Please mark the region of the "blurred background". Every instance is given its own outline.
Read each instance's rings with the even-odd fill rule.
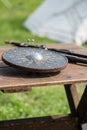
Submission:
[[[42,0],[37,0],[39,1],[34,0],[30,1],[26,0],[25,1],[21,0],[14,0],[16,1],[8,0],[1,0],[0,3],[0,45],[4,44],[4,42],[6,39],[10,40],[19,41],[26,42],[28,38],[33,39],[35,39],[35,42],[38,43],[51,43],[54,41],[47,39],[49,38],[41,38],[35,35],[29,31],[23,26],[23,22],[25,21],[29,14],[30,14],[44,1]]]
[[[2,94],[4,93],[0,92],[0,118],[1,120],[19,118],[29,117],[42,116],[49,115],[64,114],[69,112],[69,109],[63,86],[58,86],[60,87],[55,86],[51,86],[49,90],[49,87],[45,88],[33,88],[32,91],[28,92],[12,94]],[[28,38],[33,39],[35,39],[35,43],[37,44],[44,43],[58,43],[58,41],[45,37],[41,37],[36,34],[33,33],[24,27],[24,22],[28,17],[30,15],[42,4],[43,0],[14,0],[16,1],[10,0],[1,0],[0,3],[0,45],[5,45],[4,41],[7,40],[11,40],[23,42],[26,42]],[[80,96],[83,90],[79,90]],[[83,86],[83,84],[79,84],[82,86]],[[85,46],[86,48],[86,43]]]

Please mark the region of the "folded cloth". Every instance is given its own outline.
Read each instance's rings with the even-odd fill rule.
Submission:
[[[79,27],[83,21],[87,16],[87,10],[86,6],[87,4],[87,0],[54,0],[45,0],[41,6],[40,4],[40,6],[35,12],[30,15],[24,23],[24,26],[28,29],[32,31],[34,33],[38,35],[43,37],[45,36],[51,39],[65,43],[78,42],[78,40],[76,40],[78,36],[76,32],[78,32],[80,30]]]

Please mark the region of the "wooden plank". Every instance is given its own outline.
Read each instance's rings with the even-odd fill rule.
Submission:
[[[22,88],[27,88],[25,89],[26,91],[28,87],[29,88],[36,86],[39,86],[57,84],[69,84],[78,82],[82,82],[87,81],[87,75],[86,71],[87,71],[85,66],[70,64],[60,73],[43,74],[31,73],[26,73],[22,71],[9,67],[6,65],[2,63],[1,58],[0,60],[0,90],[3,90],[7,92],[10,91],[19,90],[20,92]],[[0,129],[3,130],[26,130],[24,129],[33,130],[59,130],[57,129],[66,130],[80,130],[80,128],[81,128],[77,117],[73,115],[65,115],[67,116],[46,117],[26,119],[15,120],[7,121],[0,121]],[[58,45],[51,44],[53,45],[47,45],[50,47],[69,49],[74,50],[72,51],[76,50],[79,52],[81,52],[81,47],[79,47],[71,45]],[[1,47],[0,50],[0,59],[2,56],[3,52],[10,49],[12,47]],[[73,91],[71,91],[73,87],[70,88],[71,95],[73,98],[73,105],[75,109],[77,106],[77,102],[79,101],[74,100]],[[68,89],[71,86],[67,86]],[[77,72],[79,73],[74,73],[74,71]],[[87,52],[87,50],[84,51]],[[73,110],[72,111],[73,113]]]
[[[68,64],[68,65],[64,70],[59,73],[54,73],[42,74],[42,73],[40,74],[27,72],[21,71],[17,69],[12,68],[6,65],[1,61],[0,62],[0,90],[2,90],[8,88],[8,89],[12,87],[12,88],[15,87],[20,89],[20,87],[24,87],[25,88],[29,86],[30,87],[43,86],[47,85],[60,84],[71,84],[81,82],[86,82],[87,80],[87,67],[85,66],[72,64]],[[81,49],[81,47],[78,47],[75,45],[76,46],[72,45],[62,45],[56,44],[47,45],[50,47],[60,48],[65,49],[65,48],[70,49],[74,51],[74,50],[78,50],[79,52],[79,48],[81,53],[81,50],[85,50],[85,54],[87,51],[87,49]],[[11,49],[11,47],[0,47],[0,56],[2,55],[4,51]],[[75,73],[76,72],[78,73]]]
[[[79,118],[80,122],[85,123],[87,123],[87,85],[84,91],[78,106],[77,111]]]
[[[13,87],[9,88],[6,88],[2,90],[0,90],[4,93],[13,93],[18,92],[31,91],[32,89],[33,88],[26,86],[28,87],[15,87],[11,88]]]
[[[22,86],[26,87],[28,86],[32,87],[41,86],[49,85],[58,84],[69,84],[81,82],[86,82],[87,80],[87,68],[82,66],[72,65],[69,64],[60,74],[58,73],[55,74],[55,73],[44,74],[40,73],[41,74],[35,73],[31,73],[25,72],[9,67],[0,68],[0,90],[2,90],[4,88],[18,87]],[[74,73],[74,71],[77,72],[79,73]]]
[[[0,124],[0,130],[61,130],[59,129],[64,130],[79,130],[78,118],[74,117],[70,115],[65,115],[67,116],[63,116],[57,117],[59,116],[49,117],[51,116],[47,117],[42,117],[27,119],[14,120],[6,121],[1,121]]]
[[[68,85],[64,85],[67,97],[68,101],[70,107],[71,113],[76,115],[76,111],[79,101],[79,99],[77,91],[75,84],[72,84]]]

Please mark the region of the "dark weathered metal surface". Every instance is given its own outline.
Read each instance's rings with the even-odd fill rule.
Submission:
[[[0,124],[0,130],[80,130],[78,127],[78,118],[74,117],[71,115],[66,115],[64,116],[65,115],[61,116],[57,117],[59,116],[50,117],[52,116],[46,117],[42,117],[27,119],[14,120],[6,121],[1,121]]]
[[[46,49],[51,51],[55,51],[62,54],[63,56],[67,57],[69,62],[71,63],[75,63],[76,65],[76,63],[87,64],[87,54],[76,53],[66,49],[59,49],[51,48],[47,48],[46,45],[33,45],[35,44],[31,45],[33,44],[28,44],[20,42],[10,41],[11,40],[6,40],[5,43],[11,44],[15,46],[22,47],[26,47],[39,48]]]
[[[59,71],[66,67],[66,66],[68,62],[67,58],[63,56],[57,52],[43,49],[39,48],[15,48],[17,49],[13,49],[8,51],[4,53],[2,57],[3,61],[9,65],[10,65],[17,68],[29,71],[40,72],[54,72]]]

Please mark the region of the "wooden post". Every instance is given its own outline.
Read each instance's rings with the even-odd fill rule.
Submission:
[[[81,123],[87,123],[87,84],[86,87],[84,91],[78,106],[77,111],[79,118]]]
[[[67,85],[64,85],[67,97],[69,105],[71,112],[71,113],[76,115],[76,109],[78,105],[79,101],[78,95],[75,84],[71,84]]]

